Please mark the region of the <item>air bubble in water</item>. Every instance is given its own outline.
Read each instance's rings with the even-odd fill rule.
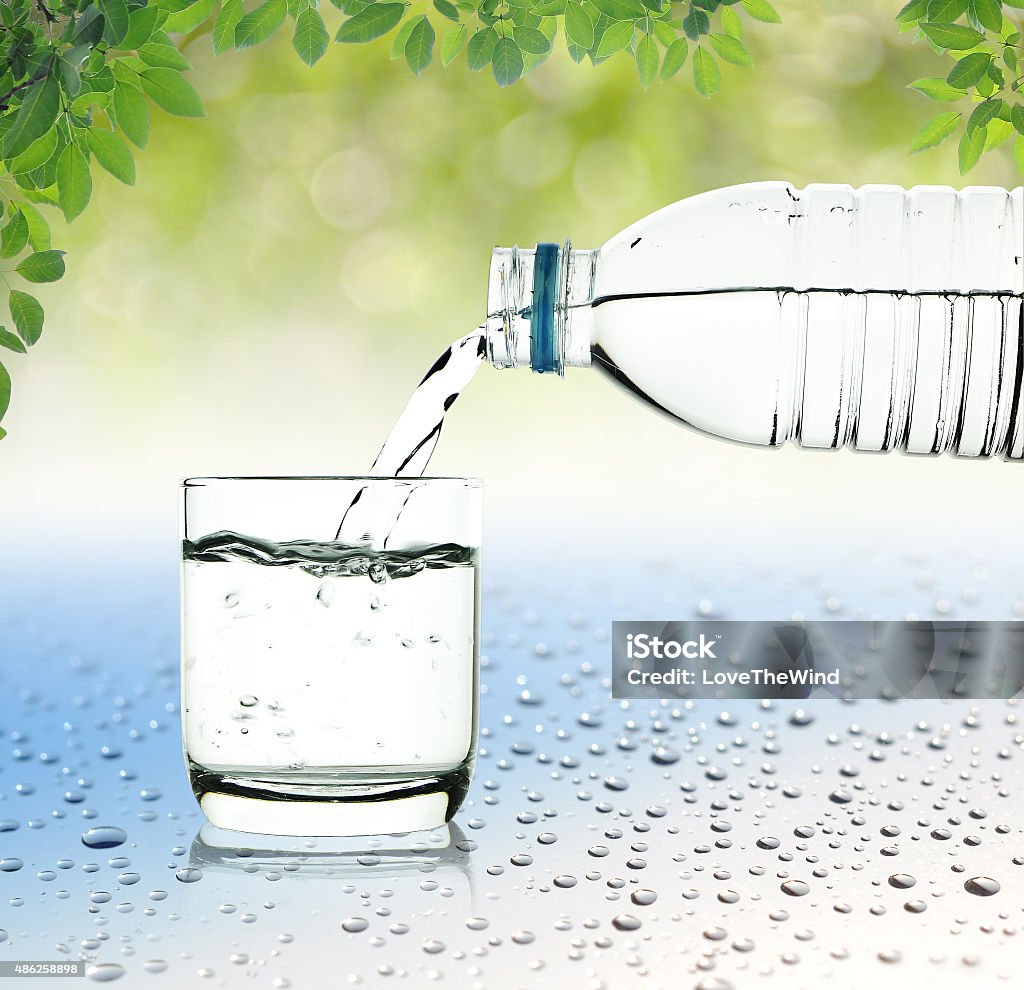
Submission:
[[[87,829],[81,836],[82,843],[89,848],[98,849],[105,849],[117,847],[125,842],[128,834],[121,828],[114,826],[97,826]]]

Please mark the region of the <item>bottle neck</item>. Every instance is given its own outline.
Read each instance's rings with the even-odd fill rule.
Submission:
[[[497,368],[530,367],[534,372],[563,374],[566,367],[585,367],[590,365],[591,339],[591,305],[598,252],[573,250],[567,241],[564,246],[548,243],[539,244],[533,249],[495,248],[491,260],[488,295],[486,333],[489,360]]]

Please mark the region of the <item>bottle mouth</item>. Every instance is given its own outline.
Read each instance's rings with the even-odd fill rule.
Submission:
[[[567,261],[571,255],[571,246],[567,241],[564,247],[554,243],[539,243],[533,249],[495,248],[492,256],[489,284],[486,335],[489,360],[498,368],[529,366],[534,372],[563,374],[565,363],[563,349],[567,268]]]

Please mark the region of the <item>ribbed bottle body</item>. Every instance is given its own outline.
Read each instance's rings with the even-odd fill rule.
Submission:
[[[1020,397],[1024,354],[1024,192],[981,187],[956,191],[947,187],[810,186],[800,191],[785,183],[761,183],[715,191],[668,207],[620,233],[594,255],[581,255],[590,272],[583,280],[568,254],[566,285],[588,282],[588,290],[564,301],[566,353],[580,353],[580,338],[589,338],[591,362],[642,398],[694,428],[721,438],[773,446],[792,440],[807,447],[1024,457],[1024,413]]]

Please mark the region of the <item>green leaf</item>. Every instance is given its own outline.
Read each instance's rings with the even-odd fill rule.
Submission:
[[[986,140],[985,151],[987,152],[1001,145],[1013,137],[1015,132],[1013,126],[1009,122],[997,117],[988,123],[986,130]]]
[[[569,1],[566,5],[564,24],[567,40],[577,45],[583,49],[588,50],[594,45],[594,26],[590,16],[580,3]]]
[[[647,10],[639,0],[591,0],[594,7],[602,14],[614,21],[630,21],[646,16]]]
[[[968,133],[973,133],[976,129],[986,127],[991,120],[997,116],[1006,104],[1002,99],[989,99],[977,105],[968,119],[966,129]]]
[[[532,13],[542,16],[556,16],[564,14],[566,4],[566,0],[539,0],[530,7]]]
[[[401,3],[373,3],[344,22],[336,35],[336,41],[346,43],[361,43],[370,41],[392,30],[401,20],[405,12],[405,5]],[[412,28],[407,29],[411,32]]]
[[[627,47],[632,40],[635,28],[632,21],[622,21],[608,25],[597,46],[596,53],[597,57],[605,58]]]
[[[702,35],[709,34],[711,25],[709,15],[702,10],[691,8],[690,12],[683,18],[682,25],[683,30],[687,37],[694,41],[698,41]]]
[[[928,6],[928,0],[910,0],[898,13],[896,17],[897,22],[904,24],[916,22],[926,15]]]
[[[4,327],[0,326],[0,346],[12,351],[20,353],[27,353],[26,346],[19,337],[9,331]]]
[[[460,23],[447,31],[442,41],[441,50],[441,62],[443,67],[447,68],[455,59],[465,45],[467,32],[466,25]]]
[[[410,68],[416,75],[420,75],[427,67],[432,59],[435,36],[435,31],[426,15],[422,15],[415,23],[406,43],[405,50],[406,61]]]
[[[972,169],[979,159],[985,147],[986,139],[986,133],[984,129],[979,129],[972,133],[965,132],[959,143],[958,154],[959,166],[961,174],[965,174]]]
[[[28,232],[29,243],[34,251],[44,251],[50,249],[50,233],[48,223],[39,211],[31,204],[22,202],[20,206],[28,224]]]
[[[49,250],[34,253],[26,257],[14,269],[28,281],[35,283],[52,282],[60,279],[65,271],[65,265],[63,257],[64,251]]]
[[[58,205],[69,223],[82,213],[90,200],[92,188],[91,174],[88,160],[81,150],[74,144],[69,144],[63,151],[58,159],[56,175]]]
[[[522,53],[519,47],[512,38],[506,37],[497,39],[492,56],[492,72],[498,85],[504,87],[517,81],[522,75],[524,67]]]
[[[912,83],[908,87],[916,90],[934,100],[941,102],[953,102],[964,98],[967,93],[963,90],[957,89],[949,85],[944,79],[934,78],[921,78]]]
[[[390,57],[393,60],[404,58],[405,50],[405,46],[411,33],[417,22],[416,17],[410,17],[405,20],[399,28],[392,42]]]
[[[149,109],[140,91],[131,85],[118,82],[113,94],[112,107],[117,125],[135,146],[143,150],[148,142],[150,116]]]
[[[931,22],[921,23],[921,28],[927,36],[941,48],[953,51],[964,51],[974,48],[984,40],[984,35],[972,28],[962,25]]]
[[[173,115],[185,117],[204,117],[205,112],[199,95],[189,82],[178,72],[168,68],[155,67],[145,70],[140,79],[143,91],[164,111]]]
[[[742,23],[740,17],[732,6],[723,6],[721,9],[721,19],[723,32],[738,39],[742,36]]]
[[[753,67],[753,62],[751,56],[741,41],[728,35],[722,34],[711,34],[710,39],[713,48],[724,61],[743,67]]]
[[[221,10],[215,21],[212,34],[214,55],[219,55],[234,48],[237,26],[244,14],[244,10],[241,0],[227,0],[222,5]]]
[[[89,148],[101,166],[113,176],[129,186],[134,184],[136,175],[134,158],[128,145],[114,132],[93,127],[86,132]]]
[[[130,15],[128,7],[124,0],[98,0],[98,5],[104,17],[103,38],[113,46],[119,46],[128,31],[130,20]]]
[[[173,45],[150,42],[140,48],[138,52],[139,58],[147,65],[157,67],[165,67],[184,71],[191,68],[191,64]]]
[[[638,43],[635,52],[635,58],[641,86],[645,89],[649,88],[657,77],[660,63],[660,54],[656,43],[652,36],[644,35]]]
[[[60,108],[60,91],[58,81],[48,74],[45,78],[33,84],[25,90],[23,98],[13,124],[4,137],[3,144],[3,157],[7,159],[14,158],[26,150],[53,126]]]
[[[991,54],[984,52],[977,52],[960,58],[955,64],[947,77],[947,82],[953,87],[959,89],[966,89],[975,85],[985,76],[992,58]]]
[[[19,335],[27,346],[33,346],[38,340],[42,332],[44,321],[44,313],[43,308],[36,298],[28,293],[18,290],[11,290],[9,297],[9,307]],[[63,271],[63,261],[61,261],[61,271]]]
[[[767,23],[781,23],[781,19],[779,15],[772,5],[765,0],[742,0],[742,3],[748,14],[755,19]]]
[[[968,8],[969,0],[929,0],[927,21],[952,24],[965,14]]]
[[[910,149],[912,155],[940,144],[952,135],[958,127],[962,114],[953,110],[936,115],[923,125],[913,140]]]
[[[242,17],[237,25],[235,33],[235,44],[238,49],[249,48],[267,41],[282,25],[287,13],[287,0],[266,0],[262,4]]]
[[[172,33],[188,33],[203,23],[209,18],[217,4],[217,0],[196,0],[190,5],[179,11],[169,14],[161,26],[162,31]]]
[[[41,137],[30,145],[26,150],[9,164],[9,171],[13,174],[25,173],[39,167],[49,161],[57,147],[58,132],[56,127],[49,130]]]
[[[720,70],[713,56],[698,45],[694,53],[692,71],[695,88],[700,95],[706,98],[710,98],[718,91],[720,84]]]
[[[128,31],[120,44],[125,50],[134,50],[145,44],[152,36],[156,29],[161,10],[155,5],[151,4],[146,6],[137,7],[130,12]]]
[[[29,232],[27,220],[23,212],[19,209],[11,217],[0,232],[0,258],[10,258],[20,253],[26,247]]]
[[[547,54],[551,48],[551,42],[539,29],[527,27],[515,27],[513,34],[516,45],[523,53],[539,55]]]
[[[330,37],[320,13],[312,7],[307,7],[299,12],[292,41],[293,48],[304,62],[311,67],[324,55],[329,45]]]
[[[1010,121],[1019,134],[1024,135],[1024,104],[1015,104],[1010,111]]]
[[[490,64],[497,39],[497,32],[491,27],[487,27],[476,32],[470,39],[467,46],[467,63],[469,68],[474,71],[478,71]]]
[[[1001,31],[1003,17],[1001,0],[971,0],[971,9],[978,22],[988,29],[997,33]]]
[[[448,0],[433,0],[434,7],[443,16],[452,21],[458,22],[460,18],[459,12],[456,6]]]
[[[674,76],[682,67],[686,60],[688,52],[688,44],[685,38],[679,38],[667,48],[661,71],[661,79],[666,80]]]
[[[1,362],[0,364],[0,421],[4,417],[9,407],[11,392],[11,381],[8,372]],[[6,436],[6,431],[2,431],[4,436]]]

